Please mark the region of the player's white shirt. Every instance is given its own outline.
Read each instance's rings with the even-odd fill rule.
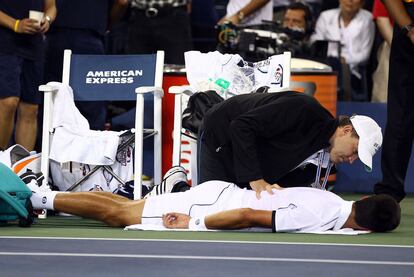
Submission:
[[[198,217],[202,218],[210,214],[226,210],[242,208],[251,208],[257,210],[264,210],[275,211],[274,224],[274,231],[279,232],[316,231],[337,230],[341,228],[351,213],[352,205],[353,201],[345,201],[333,193],[317,189],[300,187],[296,188],[288,188],[280,190],[274,190],[273,196],[266,192],[262,192],[260,201],[257,199],[254,191],[242,189],[233,184],[220,181],[209,181],[193,188],[185,192],[168,194],[147,198],[142,217],[142,224],[155,224],[162,225],[161,215],[170,212],[176,212],[188,214],[192,217]]]

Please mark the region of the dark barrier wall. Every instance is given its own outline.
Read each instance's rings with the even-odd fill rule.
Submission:
[[[353,165],[345,164],[338,166],[337,180],[335,186],[335,192],[353,192],[372,193],[374,184],[381,180],[381,150],[375,156],[373,162],[373,171],[369,173],[365,171],[363,164],[358,159]],[[353,113],[370,116],[377,121],[382,128],[383,134],[385,129],[386,119],[386,104],[358,102],[338,102],[337,109],[337,115],[352,115]],[[412,153],[406,179],[405,186],[406,192],[413,194],[414,192],[414,156]]]

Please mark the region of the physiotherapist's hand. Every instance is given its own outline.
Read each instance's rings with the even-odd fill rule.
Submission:
[[[191,218],[190,216],[185,214],[179,213],[166,213],[168,214],[164,214],[162,218],[164,226],[167,228],[172,229],[188,229],[189,227],[189,222]]]
[[[259,199],[262,197],[260,195],[262,191],[266,191],[270,194],[274,194],[273,193],[272,189],[282,189],[279,185],[275,184],[271,185],[268,183],[263,179],[258,179],[260,180],[257,180],[249,182],[250,187],[256,192],[256,196],[258,200]]]

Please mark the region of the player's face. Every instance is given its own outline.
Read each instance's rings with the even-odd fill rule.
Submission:
[[[339,135],[333,140],[332,145],[330,151],[330,160],[335,164],[344,163],[348,163],[352,164],[358,157],[358,148],[359,138],[352,135],[352,127],[349,127],[345,129],[341,129]]]

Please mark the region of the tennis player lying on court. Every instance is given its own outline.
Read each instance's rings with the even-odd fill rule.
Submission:
[[[49,209],[102,221],[111,226],[121,227],[136,224],[151,224],[163,225],[168,228],[181,228],[195,230],[217,229],[221,230],[240,229],[254,227],[270,228],[274,232],[295,232],[299,231],[312,232],[351,228],[357,230],[369,230],[379,232],[391,231],[399,225],[400,219],[400,206],[393,198],[386,195],[375,195],[356,201],[345,201],[333,193],[319,189],[302,187],[281,189],[274,189],[273,194],[262,192],[261,199],[257,199],[254,191],[242,189],[231,183],[220,181],[209,181],[184,192],[164,194],[134,201],[108,192],[62,192],[52,191],[44,186],[39,187],[30,182],[29,186],[33,193],[31,199],[34,209]]]

